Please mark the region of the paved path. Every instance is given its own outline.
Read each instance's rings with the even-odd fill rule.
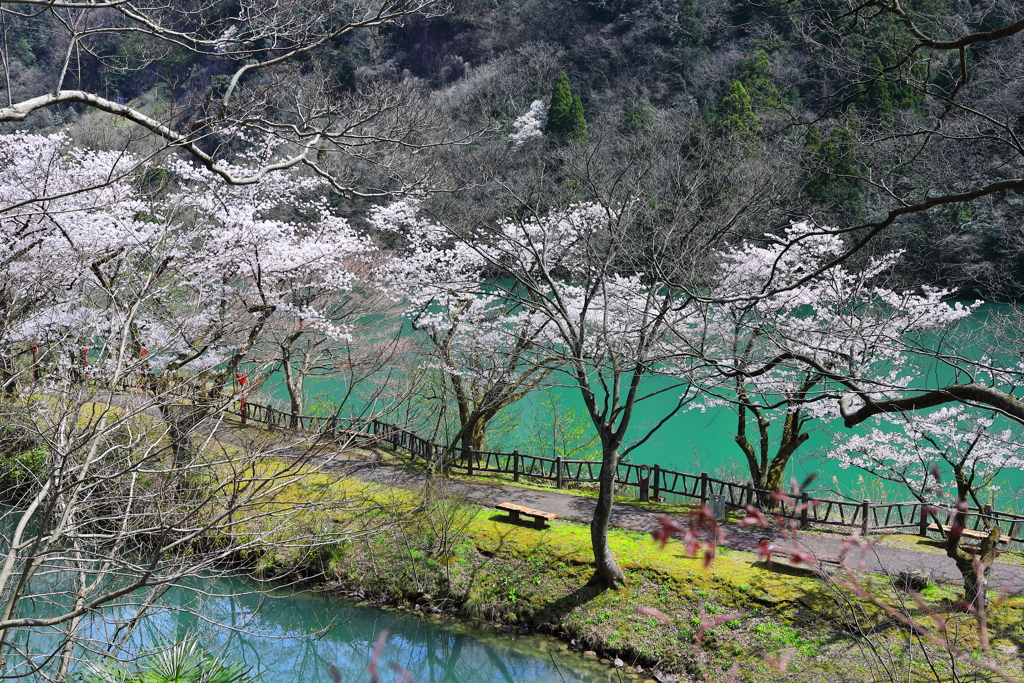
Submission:
[[[448,480],[453,492],[487,508],[508,501],[557,514],[561,518],[587,523],[592,519],[595,503],[592,499],[552,490],[539,490],[483,481]],[[952,560],[942,554],[878,545],[866,551],[854,550],[846,555],[845,566],[859,570],[884,573],[894,576],[904,569],[921,569],[937,582],[960,583],[962,579]],[[841,536],[803,533],[794,540],[764,528],[727,525],[724,545],[732,549],[756,552],[759,540],[767,536],[783,555],[788,547],[796,546],[812,554],[823,566],[836,565],[845,543]],[[404,488],[419,489],[424,485],[425,476],[407,469],[374,461],[364,457],[332,452],[324,455],[326,468],[346,475]],[[659,526],[655,513],[620,504],[614,508],[611,522],[613,526],[641,531],[652,531]],[[990,586],[1002,591],[1024,594],[1024,568],[996,562],[990,577]],[[219,439],[241,444],[250,440],[250,432],[218,421],[215,428]],[[131,406],[136,399],[129,393],[114,396],[115,403]],[[133,407],[152,414],[156,410],[146,404]],[[279,451],[279,455],[289,455],[286,447]]]
[[[451,492],[484,506],[492,506],[507,501],[557,514],[560,518],[588,522],[592,519],[595,503],[592,499],[552,490],[539,490],[483,481],[447,480]],[[853,550],[846,555],[845,567],[894,575],[905,569],[921,569],[938,582],[961,583],[962,579],[952,560],[944,555],[901,548],[876,545],[868,551]],[[782,549],[778,554],[786,554],[786,549],[796,546],[814,556],[823,566],[836,565],[844,546],[842,537],[801,532],[795,541],[775,530],[727,525],[724,545],[733,549],[756,552],[759,540],[765,537],[772,538],[772,545]],[[350,476],[399,487],[417,489],[423,486],[426,476],[402,468],[351,456],[334,454],[326,465],[327,469],[336,470]],[[613,509],[612,526],[642,531],[652,531],[659,526],[655,513],[620,504]],[[1024,568],[996,563],[992,570],[990,586],[1006,592],[1024,593]]]

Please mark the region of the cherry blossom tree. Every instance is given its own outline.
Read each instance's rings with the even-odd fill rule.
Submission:
[[[278,310],[259,347],[252,355],[255,366],[267,368],[264,372],[280,372],[282,384],[287,393],[290,411],[294,416],[305,414],[311,397],[322,381],[330,381],[329,409],[338,414],[361,412],[379,391],[375,391],[372,377],[383,368],[394,362],[402,347],[395,334],[391,301],[373,288],[374,278],[369,269],[373,266],[361,260],[344,264],[357,277],[351,289],[342,292],[315,282],[315,276],[293,294],[290,308]],[[308,320],[304,311],[317,310],[323,321],[318,323]],[[358,394],[362,400],[352,401]]]
[[[401,248],[394,250],[384,268],[388,290],[406,306],[413,328],[420,332],[429,346],[425,368],[440,373],[445,394],[454,401],[459,421],[442,459],[459,450],[464,457],[473,457],[473,453],[484,450],[486,429],[499,413],[542,385],[557,364],[556,359],[536,354],[538,341],[545,336],[549,322],[505,293],[484,275],[489,261],[475,246],[453,238],[445,228],[419,215],[420,199],[407,199],[370,211],[369,222],[376,230],[401,240]]]
[[[213,174],[181,160],[169,159],[166,167],[175,180],[159,194],[147,196],[137,191],[133,175],[83,191],[79,189],[88,172],[104,176],[137,164],[129,155],[64,150],[61,137],[49,138],[48,159],[36,160],[36,187],[23,177],[15,188],[32,196],[13,199],[26,207],[23,213],[11,208],[2,216],[13,229],[30,235],[34,245],[18,262],[30,272],[36,262],[61,263],[61,286],[46,306],[35,305],[24,322],[12,330],[13,340],[42,347],[48,356],[64,358],[69,373],[85,372],[77,364],[88,362],[90,379],[116,386],[134,372],[158,400],[177,457],[182,463],[191,457],[190,434],[198,422],[224,405],[226,391],[268,327],[284,315],[335,339],[346,339],[346,327],[331,320],[328,312],[302,299],[313,284],[340,293],[350,290],[354,281],[346,262],[373,249],[368,241],[327,210],[326,200],[312,192],[320,181],[284,173],[271,174],[258,186],[228,186]],[[310,217],[301,224],[273,216],[285,207],[304,212]],[[127,355],[109,353],[112,348],[131,350],[136,360],[128,366],[110,366],[109,357],[125,364]],[[251,151],[256,163],[273,154],[272,147]]]
[[[807,223],[795,223],[778,236],[768,234],[762,242],[748,241],[720,253],[720,277],[713,287],[714,294],[728,300],[745,293],[778,289],[783,291],[752,301],[706,305],[708,330],[705,351],[718,373],[731,381],[732,394],[724,394],[707,383],[701,406],[728,405],[737,412],[736,442],[745,455],[755,487],[781,492],[785,469],[793,454],[809,437],[806,427],[811,420],[830,421],[838,416],[832,377],[869,377],[890,386],[904,386],[916,377],[903,342],[915,335],[945,329],[971,314],[981,302],[969,306],[945,302],[952,292],[933,288],[895,292],[876,283],[899,261],[899,252],[884,254],[859,271],[843,263],[804,283],[789,289],[789,283],[845,251],[846,245],[839,236],[821,233]],[[783,421],[776,442],[769,430],[775,420]],[[753,422],[756,437],[749,437],[748,425]]]
[[[685,381],[648,389],[653,369],[680,357],[679,331],[687,325],[698,327],[679,303],[676,291],[616,264],[616,252],[629,238],[630,213],[595,203],[575,203],[548,213],[505,219],[477,234],[464,235],[420,217],[416,203],[400,202],[376,213],[377,226],[406,226],[401,232],[411,243],[408,255],[392,261],[390,280],[398,284],[403,297],[412,302],[416,324],[428,334],[439,354],[436,366],[448,376],[457,396],[475,396],[459,416],[466,415],[457,438],[474,447],[473,424],[494,409],[537,385],[546,376],[578,388],[602,446],[599,501],[590,529],[598,572],[612,588],[620,585],[625,578],[607,543],[617,468],[623,457],[638,446],[693,397],[686,387],[682,389],[675,407],[643,435],[623,447],[638,402],[688,386]]]
[[[954,519],[953,529],[946,535],[946,553],[955,562],[965,581],[965,604],[976,605],[985,595],[987,576],[998,545],[999,529],[995,526],[994,537],[986,539],[979,557],[961,547],[964,516],[969,500],[981,509],[986,492],[994,495],[994,480],[1006,468],[1024,469],[1024,446],[1010,429],[994,430],[996,413],[961,405],[941,407],[933,411],[883,415],[872,419],[874,425],[867,432],[842,439],[829,454],[845,468],[858,467],[884,480],[898,484],[920,502],[936,510],[946,509]],[[944,485],[940,467],[952,473],[952,481]],[[941,529],[943,521],[933,513]]]
[[[372,252],[372,245],[331,212],[315,190],[321,181],[281,173],[269,174],[259,187],[227,185],[207,170],[171,158],[163,168],[170,180],[154,187],[136,173],[140,161],[122,153],[75,149],[63,137],[22,135],[0,137],[0,250],[0,347],[7,353],[9,375],[0,410],[5,427],[45,452],[3,520],[4,549],[0,563],[0,657],[14,673],[65,680],[82,647],[93,648],[96,621],[107,619],[120,635],[102,647],[124,648],[138,618],[166,588],[245,556],[271,551],[282,538],[312,547],[339,536],[314,526],[308,513],[324,504],[346,510],[346,501],[315,500],[282,506],[276,497],[318,467],[301,448],[268,471],[266,463],[277,451],[239,436],[226,445],[214,431],[227,412],[233,375],[249,361],[262,336],[286,314],[330,335],[345,335],[326,309],[300,303],[311,282],[341,295],[354,285],[348,264]],[[305,220],[285,212],[299,209]]]
[[[631,259],[647,255],[635,242],[639,236],[633,228],[635,205],[612,207],[591,201],[502,221],[480,253],[512,277],[514,285],[502,289],[504,295],[546,322],[546,334],[535,342],[545,356],[557,359],[562,380],[580,391],[586,411],[600,440],[602,457],[597,504],[591,526],[591,539],[597,570],[610,587],[619,587],[625,578],[607,543],[618,465],[626,455],[642,444],[695,396],[687,378],[654,384],[655,374],[672,377],[667,370],[695,357],[692,336],[704,330],[697,308],[689,306],[663,272],[643,273]],[[675,397],[671,407],[652,424],[642,425],[639,434],[627,439],[638,404],[661,394]]]

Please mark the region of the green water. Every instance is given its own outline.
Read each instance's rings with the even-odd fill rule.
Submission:
[[[410,615],[345,601],[324,593],[278,591],[266,594],[250,581],[221,579],[196,582],[191,589],[172,589],[160,600],[153,614],[142,621],[126,643],[126,653],[144,651],[155,643],[170,643],[187,636],[197,638],[206,652],[248,665],[262,683],[331,682],[329,667],[337,667],[346,683],[370,680],[366,668],[379,635],[386,630],[387,638],[379,664],[383,680],[397,680],[390,667],[397,665],[411,674],[411,681],[435,683],[511,683],[519,681],[596,683],[616,680],[611,668],[566,650],[563,644],[552,638],[481,631],[435,617]],[[83,633],[93,644],[79,649],[93,651],[84,658],[96,661],[103,642],[117,638],[119,625],[136,614],[128,604],[93,616]],[[23,652],[38,652],[44,658],[48,639],[38,632],[29,642],[14,635]],[[17,676],[16,658],[12,657],[3,671],[4,677]]]
[[[633,462],[688,472],[706,471],[713,476],[738,481],[749,479],[745,457],[734,441],[737,419],[735,413],[727,407],[716,407],[705,410],[691,409],[673,416],[645,442],[629,454]],[[845,430],[838,419],[828,423],[812,421],[804,428],[810,436],[793,457],[787,470],[787,476],[802,481],[813,473],[817,478],[814,490],[820,495],[842,495],[855,500],[909,500],[907,493],[856,468],[844,469],[824,456],[831,449],[833,434],[857,433]],[[489,438],[489,448],[504,451],[518,450],[543,455],[537,446],[551,430],[555,411],[563,419],[575,417],[586,433],[592,433],[579,390],[571,387],[571,380],[563,379],[563,386],[532,394],[510,408],[497,420]],[[682,388],[661,393],[637,404],[625,444],[629,445],[640,439],[674,407]],[[996,497],[997,507],[1015,510],[1019,491],[1024,488],[1024,472],[1005,471],[996,481],[1001,487]],[[910,386],[919,388],[941,386],[954,380],[953,371],[939,363],[930,363]],[[979,329],[991,314],[1011,310],[1005,305],[986,305],[962,324],[967,329]],[[652,376],[646,379],[642,394],[657,392],[673,384],[669,379]],[[287,405],[285,389],[272,378],[265,391],[280,405]],[[309,387],[311,393],[330,399],[333,389],[331,380],[320,379]],[[976,348],[962,349],[963,355],[978,356],[983,348],[992,346],[992,336],[979,338]],[[784,413],[774,410],[772,436],[778,438]],[[1011,427],[1020,435],[1019,427],[1009,423],[999,428]]]
[[[184,629],[201,633],[211,646],[220,648],[230,657],[256,667],[265,683],[304,681],[331,681],[328,668],[335,665],[347,682],[368,681],[366,666],[381,631],[389,632],[380,663],[386,681],[393,676],[387,668],[396,663],[410,673],[413,681],[440,683],[512,682],[526,680],[544,682],[565,680],[584,682],[611,681],[611,671],[561,649],[560,643],[552,639],[477,631],[452,623],[406,615],[340,600],[327,594],[301,592],[290,594],[278,593],[268,600],[258,594],[238,595],[243,582],[219,582],[213,595],[194,593],[185,597],[192,601],[189,611],[201,614],[203,618],[186,617],[184,625],[180,614],[167,613],[166,618],[153,620],[148,629],[153,632],[174,627],[179,633]],[[209,625],[211,621],[228,625],[230,629]]]

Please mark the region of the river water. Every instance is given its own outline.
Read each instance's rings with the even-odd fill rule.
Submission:
[[[409,683],[512,683],[520,681],[547,683],[607,683],[617,679],[612,668],[568,650],[555,638],[480,630],[441,617],[394,612],[364,603],[355,604],[327,593],[308,591],[263,591],[254,582],[243,579],[211,579],[194,583],[190,589],[172,589],[161,598],[152,615],[141,621],[126,644],[126,652],[145,652],[157,644],[172,643],[188,637],[197,639],[207,653],[249,666],[261,683],[331,683],[330,667],[337,667],[346,683],[368,681],[367,665],[381,632],[387,634],[379,665],[382,681],[403,680],[393,672],[393,664],[410,673]],[[92,642],[86,659],[95,661],[103,643],[117,638],[117,624],[135,615],[128,605],[109,610],[104,618],[98,614],[86,625],[84,634]],[[23,652],[47,652],[49,640],[38,632],[30,643],[16,635]],[[11,657],[2,669],[5,676],[17,675],[17,657]]]
[[[381,631],[388,633],[380,664],[382,672],[395,663],[410,673],[414,682],[457,683],[536,681],[540,683],[570,681],[593,683],[614,680],[611,669],[568,651],[556,639],[534,636],[520,636],[476,630],[457,623],[388,611],[372,606],[344,601],[327,593],[278,591],[267,598],[257,592],[245,594],[246,581],[218,582],[200,592],[171,594],[168,602],[180,601],[187,611],[167,613],[149,622],[139,638],[154,641],[189,632],[201,634],[205,644],[253,667],[264,683],[331,681],[329,666],[335,666],[348,683],[368,680],[366,667]],[[389,672],[381,678],[391,680],[393,674]]]

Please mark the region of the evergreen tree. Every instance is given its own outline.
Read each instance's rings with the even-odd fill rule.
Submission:
[[[847,218],[856,218],[863,212],[862,192],[857,178],[861,173],[853,157],[854,134],[850,131],[840,127],[833,128],[827,135],[822,135],[816,126],[811,125],[808,130],[805,146],[811,153],[808,165],[806,192],[812,200],[828,206],[840,216]]]
[[[771,67],[769,55],[762,47],[739,62],[740,81],[754,102],[762,107],[776,108],[781,106],[782,99],[777,86],[773,82],[771,78]]]
[[[753,113],[750,96],[743,84],[739,81],[735,81],[727,89],[722,99],[722,118],[720,124],[725,135],[739,139],[750,138],[760,130],[759,123],[760,119]]]
[[[572,92],[565,72],[561,72],[555,82],[550,103],[545,133],[558,142],[572,140],[586,142],[588,137],[582,103],[578,95]]]

